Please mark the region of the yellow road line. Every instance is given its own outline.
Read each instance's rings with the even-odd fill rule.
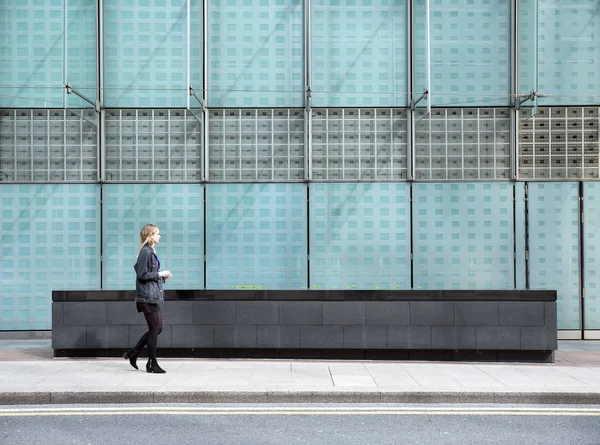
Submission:
[[[488,410],[470,409],[472,410],[432,409],[361,410],[329,410],[309,409],[301,411],[297,410],[254,410],[250,409],[242,410],[224,410],[220,411],[199,409],[195,410],[175,410],[162,408],[162,410],[149,409],[129,410],[68,410],[22,410],[16,409],[11,411],[5,410],[0,413],[0,417],[25,417],[48,416],[100,416],[123,415],[160,415],[213,416],[234,416],[247,415],[258,416],[271,415],[300,416],[331,415],[338,416],[345,415],[349,416],[396,415],[412,416],[423,415],[486,416],[585,416],[600,417],[600,411],[578,410]]]

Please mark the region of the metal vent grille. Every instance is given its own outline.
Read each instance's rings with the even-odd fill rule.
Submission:
[[[531,116],[523,120],[519,122],[518,172],[519,179],[596,179],[600,178],[599,165],[600,141],[600,108],[596,107],[541,107],[533,117],[530,110],[526,109],[522,113]]]
[[[415,116],[415,180],[510,180],[510,109],[500,108],[449,108],[447,109],[433,109],[431,116],[425,114],[425,110],[419,110]]]
[[[0,181],[9,182],[71,182],[96,181],[98,177],[98,159],[96,113],[92,110],[4,109],[0,111]]]
[[[201,181],[202,175],[201,124],[190,111],[161,109],[121,110],[115,109],[106,111],[106,180],[124,182],[168,182]]]
[[[285,180],[301,180],[305,179],[304,134],[304,111],[300,109],[211,109],[209,113],[209,179],[213,181],[262,181]]]
[[[312,116],[312,180],[368,180],[401,180],[407,178],[407,113],[405,109],[350,108],[346,109],[313,109]]]

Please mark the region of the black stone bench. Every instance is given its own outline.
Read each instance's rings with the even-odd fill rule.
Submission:
[[[420,360],[502,361],[553,362],[557,343],[557,322],[556,291],[543,290],[225,290],[168,290],[163,308],[163,331],[159,337],[159,356],[164,357],[324,358]],[[117,357],[133,345],[146,330],[144,317],[136,312],[133,291],[103,290],[52,291],[52,343],[55,357]]]

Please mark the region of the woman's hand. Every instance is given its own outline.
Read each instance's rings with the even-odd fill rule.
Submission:
[[[168,270],[163,270],[165,271],[159,271],[159,277],[160,277],[166,280],[166,279],[170,279],[172,277],[172,273]]]

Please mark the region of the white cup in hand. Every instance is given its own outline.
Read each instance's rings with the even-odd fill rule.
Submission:
[[[159,277],[166,279],[168,279],[172,277],[172,273],[168,270],[163,270],[165,271],[159,271]]]

